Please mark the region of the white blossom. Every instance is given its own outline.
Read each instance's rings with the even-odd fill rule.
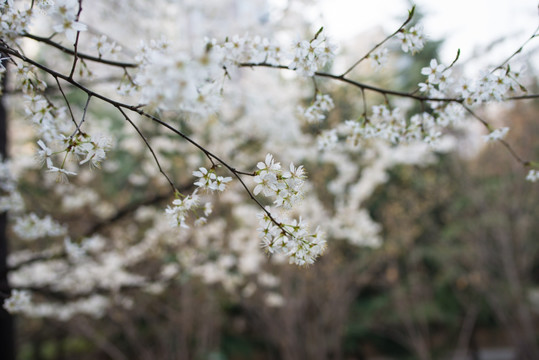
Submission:
[[[486,142],[490,142],[503,139],[509,131],[509,127],[504,127],[493,130],[491,133],[487,134],[489,135],[484,135],[483,138]]]
[[[20,290],[14,289],[11,293],[10,297],[3,301],[3,305],[4,309],[10,313],[15,314],[24,312],[30,308],[31,304],[31,297],[29,292],[24,290]]]
[[[530,169],[526,177],[526,180],[531,182],[535,182],[539,180],[539,170],[535,169]]]
[[[76,36],[78,32],[87,31],[87,26],[77,21],[65,17],[61,23],[56,25],[53,27],[55,31],[61,33],[65,33],[66,38],[73,43],[76,41]]]
[[[330,111],[334,108],[334,103],[331,97],[327,94],[317,93],[315,100],[312,105],[305,109],[299,106],[299,111],[302,118],[303,118],[309,123],[318,123],[326,118],[325,112],[326,113]]]
[[[335,57],[336,45],[329,40],[322,31],[316,36],[316,38],[309,41],[298,39],[294,41],[293,46],[294,52],[292,60],[288,66],[289,68],[297,71],[300,75],[308,77],[313,76],[315,72],[323,67]]]
[[[229,177],[217,176],[212,168],[208,171],[205,167],[200,167],[199,170],[193,172],[193,175],[199,179],[193,184],[200,188],[211,191],[215,191],[216,190],[221,192],[226,189],[226,184],[233,180]]]
[[[413,26],[408,29],[404,29],[396,35],[397,39],[400,41],[402,50],[405,52],[410,52],[414,54],[422,50],[424,46],[424,41],[425,41],[423,33],[423,29],[419,26]]]
[[[45,237],[53,237],[62,236],[66,234],[67,229],[55,221],[48,215],[42,218],[38,217],[34,212],[27,215],[18,217],[17,217],[13,226],[13,229],[17,236],[25,240],[31,241]]]
[[[368,55],[371,60],[371,64],[374,69],[378,71],[379,70],[387,63],[388,57],[388,52],[389,52],[387,48],[380,47]]]

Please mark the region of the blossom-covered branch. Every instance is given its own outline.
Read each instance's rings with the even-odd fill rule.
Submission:
[[[312,264],[325,250],[329,240],[344,239],[354,246],[380,246],[380,227],[361,205],[377,186],[387,180],[386,169],[400,162],[421,163],[430,149],[436,149],[452,128],[468,128],[467,114],[487,127],[486,141],[498,140],[522,166],[532,168],[525,179],[538,181],[538,163],[523,159],[504,138],[510,127],[496,127],[479,115],[478,107],[494,102],[536,99],[539,94],[527,94],[522,70],[512,63],[520,49],[501,65],[487,69],[474,80],[457,76],[459,55],[448,67],[434,58],[415,75],[424,77],[415,90],[399,91],[359,81],[352,72],[368,59],[377,70],[386,65],[392,42],[406,53],[417,54],[426,42],[420,25],[410,26],[414,13],[414,7],[400,26],[362,56],[354,56],[345,72],[333,73],[332,68],[338,50],[324,26],[304,37],[296,37],[288,47],[273,38],[234,32],[185,44],[157,37],[141,42],[131,61],[116,61],[122,47],[100,32],[90,32],[84,20],[91,3],[76,0],[17,2],[1,0],[0,50],[3,54],[1,72],[12,71],[24,114],[32,128],[28,143],[36,152],[38,163],[61,180],[73,180],[73,197],[65,203],[67,209],[88,206],[102,219],[81,236],[72,236],[69,225],[40,210],[27,209],[15,178],[10,176],[7,164],[2,163],[1,211],[9,211],[13,214],[13,233],[27,245],[46,239],[36,257],[30,252],[18,253],[10,270],[13,281],[20,289],[48,289],[55,293],[87,297],[93,290],[114,292],[129,287],[147,287],[153,292],[182,271],[200,275],[209,283],[221,280],[229,289],[238,289],[239,279],[226,283],[225,274],[252,276],[262,265],[257,251],[261,248],[277,262],[283,259],[300,266]],[[166,187],[174,198],[165,209],[121,207],[114,216],[108,206],[96,206],[98,196],[89,186],[96,175],[87,169],[96,167],[114,173],[127,168],[126,182],[136,187],[146,185],[154,192]],[[179,248],[168,264],[159,264],[160,276],[143,276],[131,270],[146,259],[175,247]],[[359,99],[342,120],[333,116],[340,99],[332,99],[339,85],[360,91]],[[3,305],[12,311],[47,316],[45,309],[31,311],[27,294],[15,290]],[[137,223],[110,235],[123,239],[111,241],[100,230],[128,214],[134,214]],[[90,84],[93,66],[102,70],[113,86]],[[38,7],[47,31],[34,33],[30,24],[36,13]],[[98,99],[110,109],[102,123],[93,118],[100,111]],[[328,178],[311,183],[306,173],[332,173]],[[48,185],[65,199],[69,184]],[[112,129],[125,126],[134,134],[121,133],[115,145]],[[144,174],[139,176],[123,160],[127,158]],[[68,55],[63,57],[44,56],[50,49]],[[96,299],[94,309],[104,309],[104,299]],[[114,150],[125,151],[122,158],[115,162]],[[58,92],[47,92],[47,82],[48,78]],[[279,77],[280,71],[292,72],[293,76]],[[42,270],[43,276],[36,280],[31,275]],[[298,90],[305,84],[307,97]],[[25,44],[30,42],[37,47],[31,50]],[[65,38],[73,47],[61,45]],[[81,312],[82,304],[73,307]]]

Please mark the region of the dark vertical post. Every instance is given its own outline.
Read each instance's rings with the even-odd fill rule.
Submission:
[[[15,349],[14,318],[0,305],[0,358],[3,360],[16,360]],[[0,215],[0,294],[5,295],[0,298],[0,303],[3,303],[4,296],[10,294],[10,289],[7,277],[7,268],[8,242],[6,230],[7,222],[7,214],[4,213]],[[8,157],[7,149],[7,114],[5,104],[4,90],[6,83],[7,71],[2,78],[0,100],[0,154],[4,160]],[[0,55],[3,59],[3,54]]]

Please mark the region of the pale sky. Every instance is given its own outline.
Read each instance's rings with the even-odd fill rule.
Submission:
[[[539,23],[538,0],[416,0],[417,7],[424,15],[422,22],[426,34],[429,38],[435,40],[442,38],[448,39],[441,51],[441,62],[448,63],[452,61],[459,47],[461,51],[461,59],[467,59],[473,56],[473,51],[480,45],[486,45],[492,41],[504,35],[515,35],[512,39],[490,56],[492,62],[497,57],[502,58],[517,50],[523,42],[532,35]],[[322,0],[323,16],[329,31],[339,42],[353,37],[359,33],[373,27],[381,26],[386,33],[394,32],[407,16],[407,9],[411,8],[410,2],[406,0]],[[539,49],[539,38],[535,38],[527,49]]]

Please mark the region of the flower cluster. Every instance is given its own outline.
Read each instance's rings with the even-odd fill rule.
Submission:
[[[380,70],[387,62],[388,58],[388,50],[387,48],[383,48],[381,47],[370,53],[368,57],[372,60],[371,63],[372,67],[376,70]]]
[[[443,65],[438,63],[436,59],[431,59],[429,67],[425,67],[421,69],[421,74],[428,76],[427,82],[419,84],[420,91],[425,92],[429,92],[429,90],[434,90],[433,86],[437,84],[437,90],[442,91],[452,82],[452,78],[449,77],[451,70]]]
[[[213,168],[209,170],[204,167],[200,167],[199,170],[194,171],[193,174],[197,179],[193,184],[198,187],[192,194],[185,196],[176,191],[176,197],[171,206],[167,206],[166,213],[169,218],[171,227],[176,227],[189,228],[187,221],[190,213],[193,213],[201,207],[201,197],[198,193],[199,189],[211,192],[217,191],[222,192],[226,189],[226,185],[233,179],[230,177],[217,176]],[[196,225],[201,225],[207,223],[207,218],[213,211],[211,202],[206,202],[202,208],[203,216],[198,216],[194,223]]]
[[[187,221],[190,213],[192,213],[200,207],[200,194],[199,196],[196,189],[191,195],[184,196],[177,192],[176,195],[176,199],[172,203],[173,206],[167,206],[165,212],[169,219],[169,223],[171,227],[176,227],[189,228]],[[199,216],[195,221],[195,225],[203,224],[207,221],[207,217],[212,213],[212,203],[206,202],[203,208],[203,212],[204,216]]]
[[[299,220],[294,219],[280,218],[273,215],[273,221],[266,211],[258,214],[260,225],[258,229],[260,235],[262,239],[262,246],[271,254],[282,254],[288,257],[290,263],[294,263],[300,265],[312,264],[316,259],[320,255],[324,252],[327,244],[323,234],[318,226],[314,233],[309,233],[307,224],[300,217]]]
[[[476,82],[468,85],[464,84],[460,92],[467,104],[482,103],[493,101],[501,101],[505,97],[507,93],[513,93],[519,89],[524,92],[527,90],[520,84],[520,80],[522,69],[516,71],[512,69],[508,65],[490,72],[484,72]]]
[[[539,181],[539,170],[535,169],[530,169],[526,177],[526,180],[531,182],[535,182]]]
[[[202,189],[212,191],[212,192],[216,190],[221,192],[225,190],[226,184],[233,180],[229,177],[217,176],[212,168],[208,171],[205,167],[200,167],[199,170],[192,172],[195,177],[200,178],[193,184]]]
[[[354,205],[343,203],[338,205],[336,211],[339,215],[329,225],[328,231],[333,238],[342,239],[347,239],[350,244],[360,247],[371,247],[375,248],[381,246],[383,242],[381,234],[381,225],[372,220],[367,210],[360,208],[354,209]],[[372,175],[372,168],[367,168],[367,177]],[[366,181],[363,177],[361,181]]]
[[[337,131],[336,129],[333,129],[329,130],[324,130],[317,138],[318,149],[321,150],[330,149],[334,148],[338,141]]]
[[[107,309],[111,306],[111,300],[103,295],[94,294],[87,297],[82,298],[69,302],[61,302],[33,303],[32,306],[23,311],[26,316],[38,318],[52,318],[59,319],[63,321],[67,321],[78,314],[90,316],[96,318],[102,317]]]
[[[79,0],[54,0],[53,15],[57,18],[57,23],[52,28],[58,33],[64,33],[66,37],[71,43],[75,43],[77,32],[86,31],[88,26],[79,22],[77,18],[77,15],[79,11]]]
[[[436,59],[432,59],[428,67],[422,68],[421,73],[427,77],[426,81],[418,84],[420,91],[428,94],[432,98],[443,98],[453,97],[459,99],[463,105],[468,106],[494,101],[501,101],[509,93],[514,93],[518,90],[527,91],[519,82],[522,70],[512,70],[509,65],[497,68],[489,72],[485,72],[475,81],[463,78],[456,82],[451,76],[451,68],[438,63]],[[434,121],[426,124],[436,124],[435,139],[439,137],[441,129],[457,121],[460,116],[454,111],[456,104],[442,101],[432,100],[428,102],[433,111]],[[490,134],[483,136],[484,140],[488,142],[496,140],[503,139],[509,130],[508,126],[493,130]],[[426,123],[422,120],[421,125],[424,133]],[[425,139],[433,139],[433,136],[426,136]],[[413,117],[410,122],[413,123]]]
[[[76,173],[65,168],[66,161],[68,157],[73,156],[78,159],[83,158],[79,162],[79,164],[89,163],[95,167],[99,167],[101,162],[106,158],[106,152],[112,147],[112,139],[104,135],[91,136],[85,133],[78,132],[74,135],[68,137],[61,134],[61,140],[59,141],[58,150],[54,151],[50,148],[40,139],[37,143],[41,149],[38,152],[38,160],[46,165],[49,171],[61,175],[76,175]],[[62,163],[59,168],[53,164],[53,155],[64,154]]]
[[[335,57],[336,45],[332,43],[323,33],[323,29],[321,29],[312,40],[297,40],[294,44],[294,54],[291,62],[288,67],[295,70],[303,76],[309,77],[314,75],[314,73],[323,67]]]
[[[373,106],[370,116],[362,117],[358,120],[348,120],[340,129],[341,133],[346,137],[347,141],[355,146],[361,141],[372,138],[384,139],[394,144],[402,142],[422,141],[435,146],[441,137],[443,129],[451,125],[458,124],[464,116],[464,109],[460,104],[460,100],[465,105],[471,105],[484,102],[503,99],[506,92],[514,91],[518,88],[525,90],[519,82],[520,72],[511,70],[509,66],[498,68],[489,73],[485,73],[478,81],[474,82],[463,79],[457,85],[453,87],[454,79],[450,77],[451,69],[439,63],[436,59],[431,59],[429,66],[421,69],[421,74],[427,76],[425,82],[419,83],[419,91],[427,93],[433,100],[427,101],[432,111],[415,114],[408,119],[405,118],[400,108],[389,109],[386,105]],[[508,131],[508,127],[502,127],[483,137],[487,141],[502,139]],[[325,137],[319,138],[320,147],[324,147],[330,138],[327,132]],[[441,101],[435,100],[452,97],[459,100],[451,101]]]
[[[334,103],[331,97],[327,94],[317,93],[315,101],[306,109],[300,106],[298,109],[301,116],[303,118],[309,123],[318,123],[325,119],[326,117],[325,113],[328,112],[334,108]]]
[[[301,199],[303,194],[302,190],[306,177],[303,166],[295,167],[292,162],[287,171],[282,171],[280,163],[276,162],[271,154],[267,154],[264,162],[258,162],[257,166],[258,170],[255,173],[254,180],[257,184],[254,189],[254,194],[257,195],[262,192],[266,197],[275,197],[274,204],[279,207],[290,208]]]
[[[300,265],[311,264],[324,251],[326,244],[325,238],[318,227],[314,234],[309,233],[307,224],[301,218],[297,219],[281,218],[270,212],[270,208],[266,207],[264,212],[259,214],[260,226],[258,230],[262,240],[262,246],[270,253],[280,253],[289,257],[290,262]],[[297,167],[291,163],[288,170],[282,170],[280,163],[276,162],[271,154],[267,154],[264,161],[257,164],[254,181],[257,184],[252,192],[256,195],[262,193],[266,196],[275,198],[273,203],[277,207],[289,209],[302,198],[303,194],[302,188],[305,182],[306,176],[302,165]]]
[[[164,41],[151,43],[150,45],[142,44],[138,58],[140,62],[134,81],[140,92],[140,102],[152,108],[163,110],[183,111],[204,116],[216,112],[221,102],[221,84],[216,80],[222,72],[221,59],[218,53],[209,46],[204,49],[199,49],[200,53],[193,54],[177,49],[173,49]]]
[[[222,87],[218,77],[224,77],[223,69],[244,63],[279,65],[285,61],[289,61],[289,68],[296,70],[302,75],[311,76],[335,56],[335,46],[329,42],[321,30],[312,41],[298,40],[295,44],[293,53],[285,53],[282,48],[266,38],[235,35],[220,43],[213,39],[207,41],[203,49],[199,49],[192,54],[178,49],[172,49],[167,42],[163,41],[142,45],[137,59],[139,63],[138,72],[134,78],[134,83],[140,91],[141,103],[163,110],[177,110],[204,115],[208,115],[218,110],[221,100]],[[121,87],[122,93],[128,92],[129,84]]]
[[[503,139],[508,132],[509,131],[509,127],[503,127],[494,130],[490,133],[486,135],[483,136],[483,138],[486,142],[490,142]]]
[[[445,118],[439,117],[437,118],[426,112],[424,112],[411,116],[409,125],[404,130],[403,137],[407,143],[413,140],[422,140],[430,145],[436,145],[441,137],[442,135],[442,127],[440,121]],[[447,120],[451,122],[451,119]]]
[[[97,50],[99,58],[107,58],[109,57],[113,59],[117,58],[118,53],[120,53],[122,49],[121,46],[117,45],[114,41],[111,42],[107,41],[108,39],[104,34],[98,38],[94,38],[93,43],[92,41],[92,46]]]
[[[51,142],[54,140],[58,140],[61,138],[60,133],[68,130],[61,125],[65,124],[65,108],[56,108],[42,96],[34,93],[34,94],[25,96],[26,100],[25,107],[25,112],[30,120],[36,127],[37,133],[39,137],[45,140],[45,142]]]
[[[449,119],[448,115],[436,117],[426,112],[413,115],[407,122],[399,107],[391,109],[384,105],[377,105],[372,107],[372,112],[370,117],[366,119],[362,118],[358,120],[347,120],[341,129],[347,140],[352,146],[356,146],[362,141],[373,138],[386,140],[394,144],[416,141],[423,141],[431,145],[435,145],[441,136],[442,120],[453,121],[453,118]]]
[[[343,130],[347,138],[347,142],[355,146],[359,144],[360,140],[364,140],[372,138],[381,138],[395,143],[399,141],[401,133],[406,126],[406,122],[399,108],[389,109],[384,105],[372,106],[372,114],[370,118],[366,119],[362,118],[357,121],[355,120],[347,120],[344,125]]]
[[[402,50],[407,53],[410,52],[414,54],[422,50],[424,46],[425,39],[423,33],[423,29],[419,26],[413,26],[408,29],[402,29],[396,36],[399,41],[400,41]]]
[[[10,297],[5,300],[3,304],[4,309],[8,312],[14,314],[23,312],[30,308],[31,302],[31,297],[29,292],[24,290],[19,290],[13,289],[11,293]]]
[[[51,9],[54,5],[55,4],[54,0],[36,0],[35,3],[42,11],[47,11]]]
[[[97,254],[104,249],[105,245],[104,239],[99,236],[95,236],[91,237],[85,238],[78,243],[72,241],[68,236],[64,240],[64,248],[69,259],[73,261],[79,261],[83,259],[88,253],[93,254]]]
[[[32,13],[31,9],[22,10],[15,7],[12,0],[0,0],[0,13],[2,14],[0,17],[0,38],[13,44],[16,43],[21,33],[25,32],[30,24]]]
[[[34,3],[44,12],[50,13],[55,19],[53,30],[58,33],[64,33],[67,39],[74,44],[77,32],[87,30],[87,26],[77,21],[77,15],[79,11],[79,2],[76,0],[39,0]],[[31,7],[22,10],[17,7],[12,0],[0,0],[0,7],[2,14],[0,18],[1,23],[0,30],[0,37],[11,42],[15,43],[22,33],[26,32],[30,23],[33,12]]]
[[[271,65],[279,65],[288,60],[288,67],[296,71],[304,76],[311,76],[334,58],[336,47],[326,36],[321,29],[311,41],[297,39],[293,44],[292,52],[286,52],[281,47],[270,40],[258,36],[252,37],[235,35],[231,38],[227,38],[224,43],[214,45],[221,53],[223,66],[237,65],[243,63],[251,63],[256,64],[263,63]]]
[[[266,63],[272,65],[279,65],[284,60],[286,55],[281,47],[270,40],[266,38],[262,38],[258,36],[252,37],[235,35],[231,38],[227,38],[224,43],[220,45],[218,44],[214,45],[222,52],[224,66],[235,65],[242,63]]]
[[[527,90],[519,83],[522,70],[513,70],[508,65],[503,67],[497,68],[492,71],[483,73],[477,80],[461,79],[453,87],[454,79],[450,77],[451,73],[450,68],[438,63],[436,59],[431,59],[429,66],[422,68],[421,73],[427,77],[426,81],[418,84],[420,91],[426,93],[432,98],[456,95],[462,99],[464,104],[468,106],[494,101],[501,101],[507,93],[514,93],[519,89],[524,92]],[[433,101],[429,103],[434,107],[442,105],[440,102]]]
[[[88,135],[84,134],[85,139],[80,143],[75,153],[76,154],[84,157],[85,158],[78,163],[82,164],[89,162],[95,167],[99,167],[101,162],[106,158],[106,151],[110,150],[112,146],[112,141],[109,137],[102,135],[98,135],[94,137],[89,137]]]
[[[24,94],[35,94],[36,91],[43,91],[46,87],[46,83],[38,78],[36,74],[36,68],[30,65],[25,65],[18,62],[16,70],[17,81],[16,83],[18,88],[20,88]]]
[[[0,154],[0,213],[7,211],[21,211],[24,207],[24,203],[21,195],[17,190],[17,180],[10,170],[10,164],[8,161],[4,161]]]
[[[52,237],[61,236],[66,235],[67,229],[53,220],[50,216],[46,216],[43,218],[38,217],[35,213],[31,213],[25,216],[17,217],[14,224],[13,229],[16,235],[20,238],[26,240],[35,240],[44,237]]]

